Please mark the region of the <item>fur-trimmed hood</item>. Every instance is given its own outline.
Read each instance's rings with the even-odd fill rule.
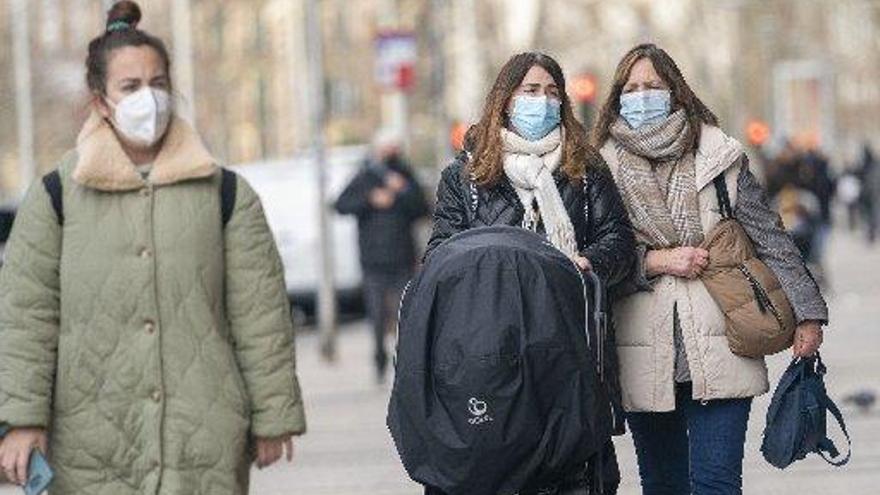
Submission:
[[[173,118],[151,172],[146,180],[138,173],[134,164],[124,151],[110,123],[97,112],[92,112],[79,134],[76,147],[78,158],[72,177],[78,184],[101,191],[116,192],[135,190],[143,187],[148,181],[157,186],[169,185],[184,181],[209,177],[216,173],[218,169],[217,162],[207,150],[195,130],[183,120],[177,117]]]

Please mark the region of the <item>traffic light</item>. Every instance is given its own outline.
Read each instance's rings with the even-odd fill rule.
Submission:
[[[770,137],[771,133],[770,127],[765,122],[758,120],[750,120],[746,127],[746,136],[750,145],[757,147],[759,147],[766,143]]]
[[[595,103],[598,91],[598,85],[596,76],[590,73],[581,73],[574,78],[572,82],[571,96],[574,102],[581,121],[588,129],[592,126],[595,114]]]
[[[451,126],[450,133],[450,143],[455,151],[459,151],[463,150],[464,145],[464,141],[465,135],[468,129],[468,125],[463,122],[456,122]]]
[[[598,88],[596,77],[591,74],[586,73],[579,75],[574,79],[572,89],[572,95],[577,102],[581,103],[591,103],[595,101]]]

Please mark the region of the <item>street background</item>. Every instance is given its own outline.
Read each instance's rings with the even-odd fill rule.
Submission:
[[[308,434],[295,442],[296,456],[293,464],[281,464],[253,473],[251,493],[258,495],[420,495],[420,488],[408,479],[396,455],[384,421],[390,389],[375,383],[369,333],[365,325],[357,323],[346,326],[341,332],[338,362],[330,367],[319,357],[319,343],[315,333],[303,332],[297,338],[299,374],[305,397],[309,426]],[[868,247],[848,233],[835,233],[830,247],[837,255],[829,259],[829,268],[834,273],[829,298],[831,316],[834,322],[828,329],[822,354],[829,371],[826,382],[831,396],[841,405],[854,441],[852,462],[844,468],[834,469],[814,455],[784,471],[780,471],[766,463],[758,452],[769,396],[756,400],[752,409],[744,469],[744,493],[766,495],[875,495],[880,487],[880,409],[864,413],[840,401],[846,395],[865,389],[877,391],[880,380],[878,365],[880,338],[876,322],[880,320],[880,288],[876,275],[880,270],[880,251]],[[619,495],[636,495],[640,493],[634,452],[629,435],[615,440],[623,481]],[[771,380],[776,381],[788,363],[786,353],[770,358]],[[838,447],[845,445],[835,426],[829,428]],[[21,490],[0,487],[0,495],[17,495]]]
[[[486,91],[503,63],[515,52],[533,49],[544,50],[560,61],[572,88],[588,107],[604,96],[619,57],[639,41],[655,41],[671,53],[697,94],[717,113],[728,133],[745,139],[749,123],[768,123],[775,147],[786,137],[817,140],[838,163],[854,159],[864,139],[880,140],[880,35],[880,4],[873,0],[484,0],[143,0],[141,27],[163,38],[171,50],[179,111],[192,117],[212,152],[227,165],[284,158],[308,151],[313,144],[313,112],[317,102],[327,109],[323,136],[329,146],[368,143],[377,128],[396,125],[407,138],[415,164],[436,169],[449,157],[449,132],[456,122],[472,122],[479,116]],[[34,173],[51,169],[64,151],[71,148],[89,105],[83,77],[87,42],[102,32],[108,0],[2,0],[0,8],[0,186],[13,200]],[[318,89],[311,83],[315,65],[309,51],[319,45],[309,34],[320,40],[323,68]]]
[[[827,244],[811,253],[811,264],[825,281],[832,319],[823,349],[830,393],[843,406],[855,444],[852,463],[837,470],[812,457],[781,473],[763,461],[758,450],[768,397],[760,398],[753,406],[745,468],[745,494],[880,494],[880,407],[861,410],[843,401],[855,392],[880,393],[880,249],[869,240],[880,215],[880,165],[866,158],[865,149],[880,147],[880,0],[291,0],[141,0],[144,17],[140,27],[165,39],[172,53],[177,110],[196,125],[211,152],[251,181],[263,200],[282,255],[299,329],[297,353],[311,431],[297,443],[297,461],[254,473],[252,494],[418,494],[418,488],[406,479],[384,424],[389,387],[377,385],[372,360],[372,340],[358,304],[347,299],[360,288],[354,220],[334,216],[327,207],[363,159],[378,128],[396,131],[426,191],[433,191],[440,170],[453,154],[465,128],[479,117],[484,96],[502,64],[517,51],[543,50],[561,62],[580,117],[590,125],[607,90],[618,60],[631,46],[647,40],[659,44],[674,57],[695,91],[718,116],[725,131],[747,143],[755,172],[769,183],[776,163],[793,163],[783,144],[805,157],[807,173],[820,155],[830,178],[852,177],[837,199],[820,197],[834,214],[818,221],[832,230]],[[28,186],[72,147],[89,107],[83,69],[87,43],[102,32],[108,0],[0,0],[0,234]],[[616,441],[623,475],[622,495],[639,493],[632,442],[624,436]],[[788,362],[787,354],[770,358],[773,384]],[[821,207],[796,208],[816,217]],[[10,488],[0,488],[0,495],[18,493]]]
[[[356,495],[420,495],[419,488],[408,480],[398,460],[384,422],[389,390],[374,383],[371,355],[371,342],[366,328],[355,324],[342,332],[339,365],[327,368],[317,358],[317,339],[312,335],[303,336],[298,343],[300,367],[311,431],[297,444],[297,461],[292,465],[280,465],[254,475],[252,492],[261,495]],[[880,271],[880,251],[869,248],[849,234],[839,233],[833,236],[830,249],[837,253],[828,263],[833,274],[829,297],[832,325],[828,328],[822,354],[829,371],[826,381],[830,394],[841,406],[854,442],[853,460],[846,467],[838,469],[829,466],[817,456],[812,456],[782,472],[764,461],[759,451],[769,395],[756,400],[752,408],[744,469],[744,493],[767,495],[874,495],[880,486],[880,411],[876,408],[864,414],[841,400],[860,390],[878,390],[880,375],[877,365],[880,354],[880,336],[876,322],[880,320],[880,288],[875,277]],[[636,495],[640,493],[636,463],[631,439],[628,435],[615,440],[623,481],[619,495]],[[788,364],[790,355],[786,352],[770,358],[771,382],[775,383]],[[839,431],[829,423],[829,430],[838,447],[846,445]]]

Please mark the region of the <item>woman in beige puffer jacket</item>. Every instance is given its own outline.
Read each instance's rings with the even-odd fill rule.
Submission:
[[[733,355],[726,340],[724,315],[698,277],[708,263],[708,253],[698,246],[721,218],[713,180],[723,178],[737,219],[751,238],[759,258],[775,273],[792,305],[798,324],[793,352],[800,357],[815,353],[822,340],[821,325],[827,321],[827,308],[817,286],[749,168],[742,146],[719,129],[716,117],[691,91],[673,60],[661,49],[651,44],[634,47],[620,62],[611,91],[593,133],[593,140],[611,170],[629,212],[640,252],[639,274],[629,294],[622,294],[614,308],[623,401],[636,446],[644,494],[687,493],[740,494],[743,449],[751,399],[769,390],[765,361]]]

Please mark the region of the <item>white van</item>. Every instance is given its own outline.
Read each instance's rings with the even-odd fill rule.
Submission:
[[[303,155],[291,159],[240,164],[229,168],[248,181],[260,197],[270,226],[274,234],[284,267],[286,284],[295,317],[311,319],[315,313],[320,273],[318,214],[318,179],[313,156]],[[337,296],[338,308],[342,316],[361,316],[363,311],[361,296],[362,273],[360,269],[356,218],[349,216],[339,216],[332,211],[332,203],[358,170],[368,153],[367,146],[351,146],[327,149],[326,161],[328,183],[326,198],[331,215],[335,288]]]

